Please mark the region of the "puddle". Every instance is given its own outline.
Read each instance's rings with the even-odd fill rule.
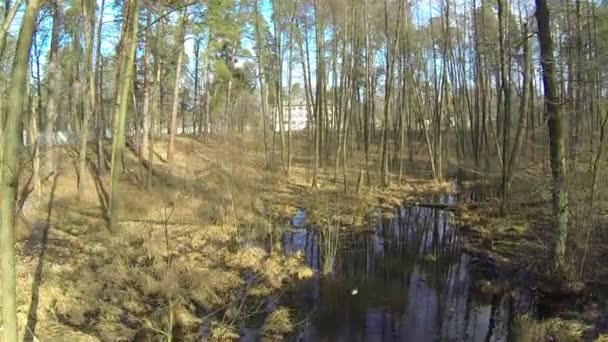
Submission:
[[[509,341],[511,336],[511,322],[516,312],[526,312],[536,315],[534,298],[531,294],[512,292],[508,295],[487,295],[480,289],[486,283],[473,275],[472,266],[476,259],[462,252],[462,240],[452,222],[450,214],[438,209],[422,207],[398,208],[394,219],[379,220],[372,232],[342,238],[332,274],[328,276],[317,276],[300,285],[294,294],[282,300],[298,313],[302,322],[292,340],[305,341]],[[317,271],[322,268],[318,234],[306,228],[306,213],[300,210],[293,220],[293,229],[284,234],[282,243],[285,253],[290,254],[300,250],[304,252],[308,265]],[[457,200],[452,195],[428,200],[443,204],[452,204]]]
[[[307,264],[316,271],[315,276],[298,284],[266,309],[271,312],[277,304],[289,307],[294,316],[296,328],[289,341],[487,341],[516,341],[517,329],[514,318],[524,314],[533,319],[553,317],[565,310],[581,311],[575,304],[540,297],[524,284],[513,283],[499,291],[490,284],[511,282],[507,275],[498,273],[487,261],[463,252],[464,240],[454,222],[452,214],[444,208],[462,201],[469,202],[488,195],[487,189],[475,189],[474,193],[438,196],[421,199],[419,203],[432,205],[395,208],[394,215],[385,215],[373,208],[368,215],[370,225],[367,232],[351,234],[345,229],[339,239],[339,247],[331,274],[322,275],[323,263],[321,239],[318,232],[307,221],[306,210],[300,209],[292,219],[291,226],[281,237],[282,251],[288,255],[301,251]],[[242,341],[259,341],[259,329],[242,329]],[[488,282],[499,277],[499,282]]]

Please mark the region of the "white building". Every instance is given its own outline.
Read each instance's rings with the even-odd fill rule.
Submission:
[[[306,129],[308,125],[308,116],[306,103],[303,101],[293,101],[289,107],[285,102],[283,108],[283,127],[284,131],[292,130],[290,131],[301,131]],[[280,131],[280,123],[279,116],[277,111],[277,107],[273,107],[271,111],[271,117],[270,119],[273,124],[272,127],[276,132]],[[291,110],[291,127],[289,120],[290,114]]]

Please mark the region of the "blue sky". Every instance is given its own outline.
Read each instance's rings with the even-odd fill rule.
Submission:
[[[106,56],[114,54],[119,40],[120,28],[119,20],[121,16],[120,10],[116,5],[115,0],[106,0],[103,20],[102,47],[102,54]],[[40,12],[42,20],[40,24],[39,33],[37,39],[37,45],[40,50],[41,48],[40,61],[44,66],[46,63],[50,41],[50,30],[52,23],[52,19],[48,10],[44,10]],[[435,15],[439,10],[438,6],[431,3],[437,0],[424,0],[415,4],[414,16],[416,25],[423,25],[427,23],[432,13]],[[270,0],[264,0],[261,7],[261,11],[267,22],[271,24],[271,19],[272,9]],[[185,49],[188,59],[191,63],[190,68],[193,69],[194,39],[187,39],[185,45]],[[9,32],[14,36],[18,33],[19,28],[22,17],[23,5],[22,10],[17,15]],[[302,71],[299,63],[294,64],[294,82],[302,83]],[[253,42],[245,38],[241,43],[243,47],[253,52]],[[287,70],[288,62],[286,59],[285,70]],[[97,0],[99,6],[101,6],[101,0]],[[314,49],[314,44],[310,43],[310,47]],[[314,51],[310,56],[314,58]],[[315,64],[313,59],[311,66]]]

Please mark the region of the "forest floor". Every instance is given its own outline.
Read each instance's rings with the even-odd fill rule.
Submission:
[[[145,172],[133,152],[127,153],[121,186],[120,231],[112,235],[106,228],[105,214],[109,184],[108,176],[96,177],[93,165],[84,177],[85,193],[80,199],[77,190],[77,153],[64,147],[55,152],[57,172],[45,178],[40,194],[22,193],[19,200],[20,212],[18,223],[18,311],[19,325],[25,341],[79,341],[162,340],[170,334],[187,339],[209,335],[215,340],[236,338],[245,321],[257,321],[264,335],[271,338],[281,336],[293,328],[289,311],[280,308],[264,309],[267,299],[282,293],[289,284],[313,274],[297,255],[288,259],[276,251],[281,249],[278,237],[298,208],[310,208],[312,220],[339,219],[341,224],[363,225],[364,212],[371,207],[393,208],[404,200],[414,201],[418,195],[450,191],[450,184],[437,184],[426,179],[411,179],[402,185],[381,188],[373,177],[368,188],[355,194],[360,167],[350,167],[347,176],[349,192],[345,194],[342,180],[334,182],[334,172],[321,172],[318,189],[310,190],[309,160],[295,158],[288,177],[278,164],[273,171],[265,171],[264,150],[247,139],[210,140],[204,143],[192,137],[179,137],[176,141],[174,164],[170,170],[165,160],[166,141],[155,143],[154,181],[149,191],[145,189]],[[26,184],[29,178],[28,165],[24,163],[21,184]],[[297,140],[294,149],[302,149]]]
[[[346,172],[346,193],[341,167],[336,175],[333,165],[320,172],[318,189],[310,189],[312,160],[299,157],[308,154],[305,139],[295,137],[293,163],[288,176],[284,171],[277,153],[273,169],[266,172],[263,148],[251,138],[217,138],[204,142],[192,137],[180,137],[176,139],[174,165],[170,170],[165,160],[166,141],[155,143],[154,180],[151,189],[145,190],[145,170],[132,152],[128,152],[120,192],[122,200],[119,234],[109,234],[104,216],[109,182],[108,176],[96,177],[93,167],[83,178],[86,191],[81,199],[77,194],[76,152],[66,149],[59,151],[58,172],[45,179],[40,195],[23,193],[20,199],[18,281],[19,325],[25,341],[80,341],[161,340],[171,334],[179,338],[209,336],[217,340],[236,338],[245,321],[255,321],[265,336],[276,339],[294,328],[289,311],[281,308],[266,309],[268,298],[279,295],[291,284],[312,274],[298,255],[288,258],[282,257],[279,235],[299,208],[306,208],[314,221],[365,227],[365,212],[374,207],[391,209],[398,205],[423,201],[429,195],[456,191],[453,182],[437,183],[430,179],[423,155],[408,167],[401,182],[395,178],[390,188],[381,187],[376,165],[370,163],[370,180],[363,179],[364,187],[357,193],[357,183],[365,164],[360,156],[350,158]],[[521,197],[515,196],[505,219],[498,216],[495,196],[490,190],[481,198],[456,205],[457,215],[470,227],[470,252],[487,254],[500,267],[516,266],[538,276],[529,285],[550,284],[541,260],[547,260],[548,208],[545,188],[539,184],[537,192]],[[514,184],[514,194],[520,194],[529,183],[519,179]],[[588,267],[593,267],[600,256],[588,255]],[[587,321],[595,318],[576,316]],[[24,184],[29,175],[23,172]]]

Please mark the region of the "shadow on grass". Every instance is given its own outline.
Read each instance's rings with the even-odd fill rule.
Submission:
[[[102,217],[107,223],[108,219],[108,210],[109,196],[108,192],[104,189],[103,183],[99,175],[99,171],[94,163],[89,163],[89,167],[92,177],[94,181],[96,191],[100,205],[100,209],[101,211]]]
[[[38,318],[39,294],[44,263],[47,247],[48,236],[51,225],[51,219],[55,192],[57,185],[57,180],[60,174],[55,174],[47,209],[46,218],[40,239],[41,248],[32,285],[31,298],[31,302],[28,314],[28,317],[24,342],[32,342],[36,340],[35,333]]]

